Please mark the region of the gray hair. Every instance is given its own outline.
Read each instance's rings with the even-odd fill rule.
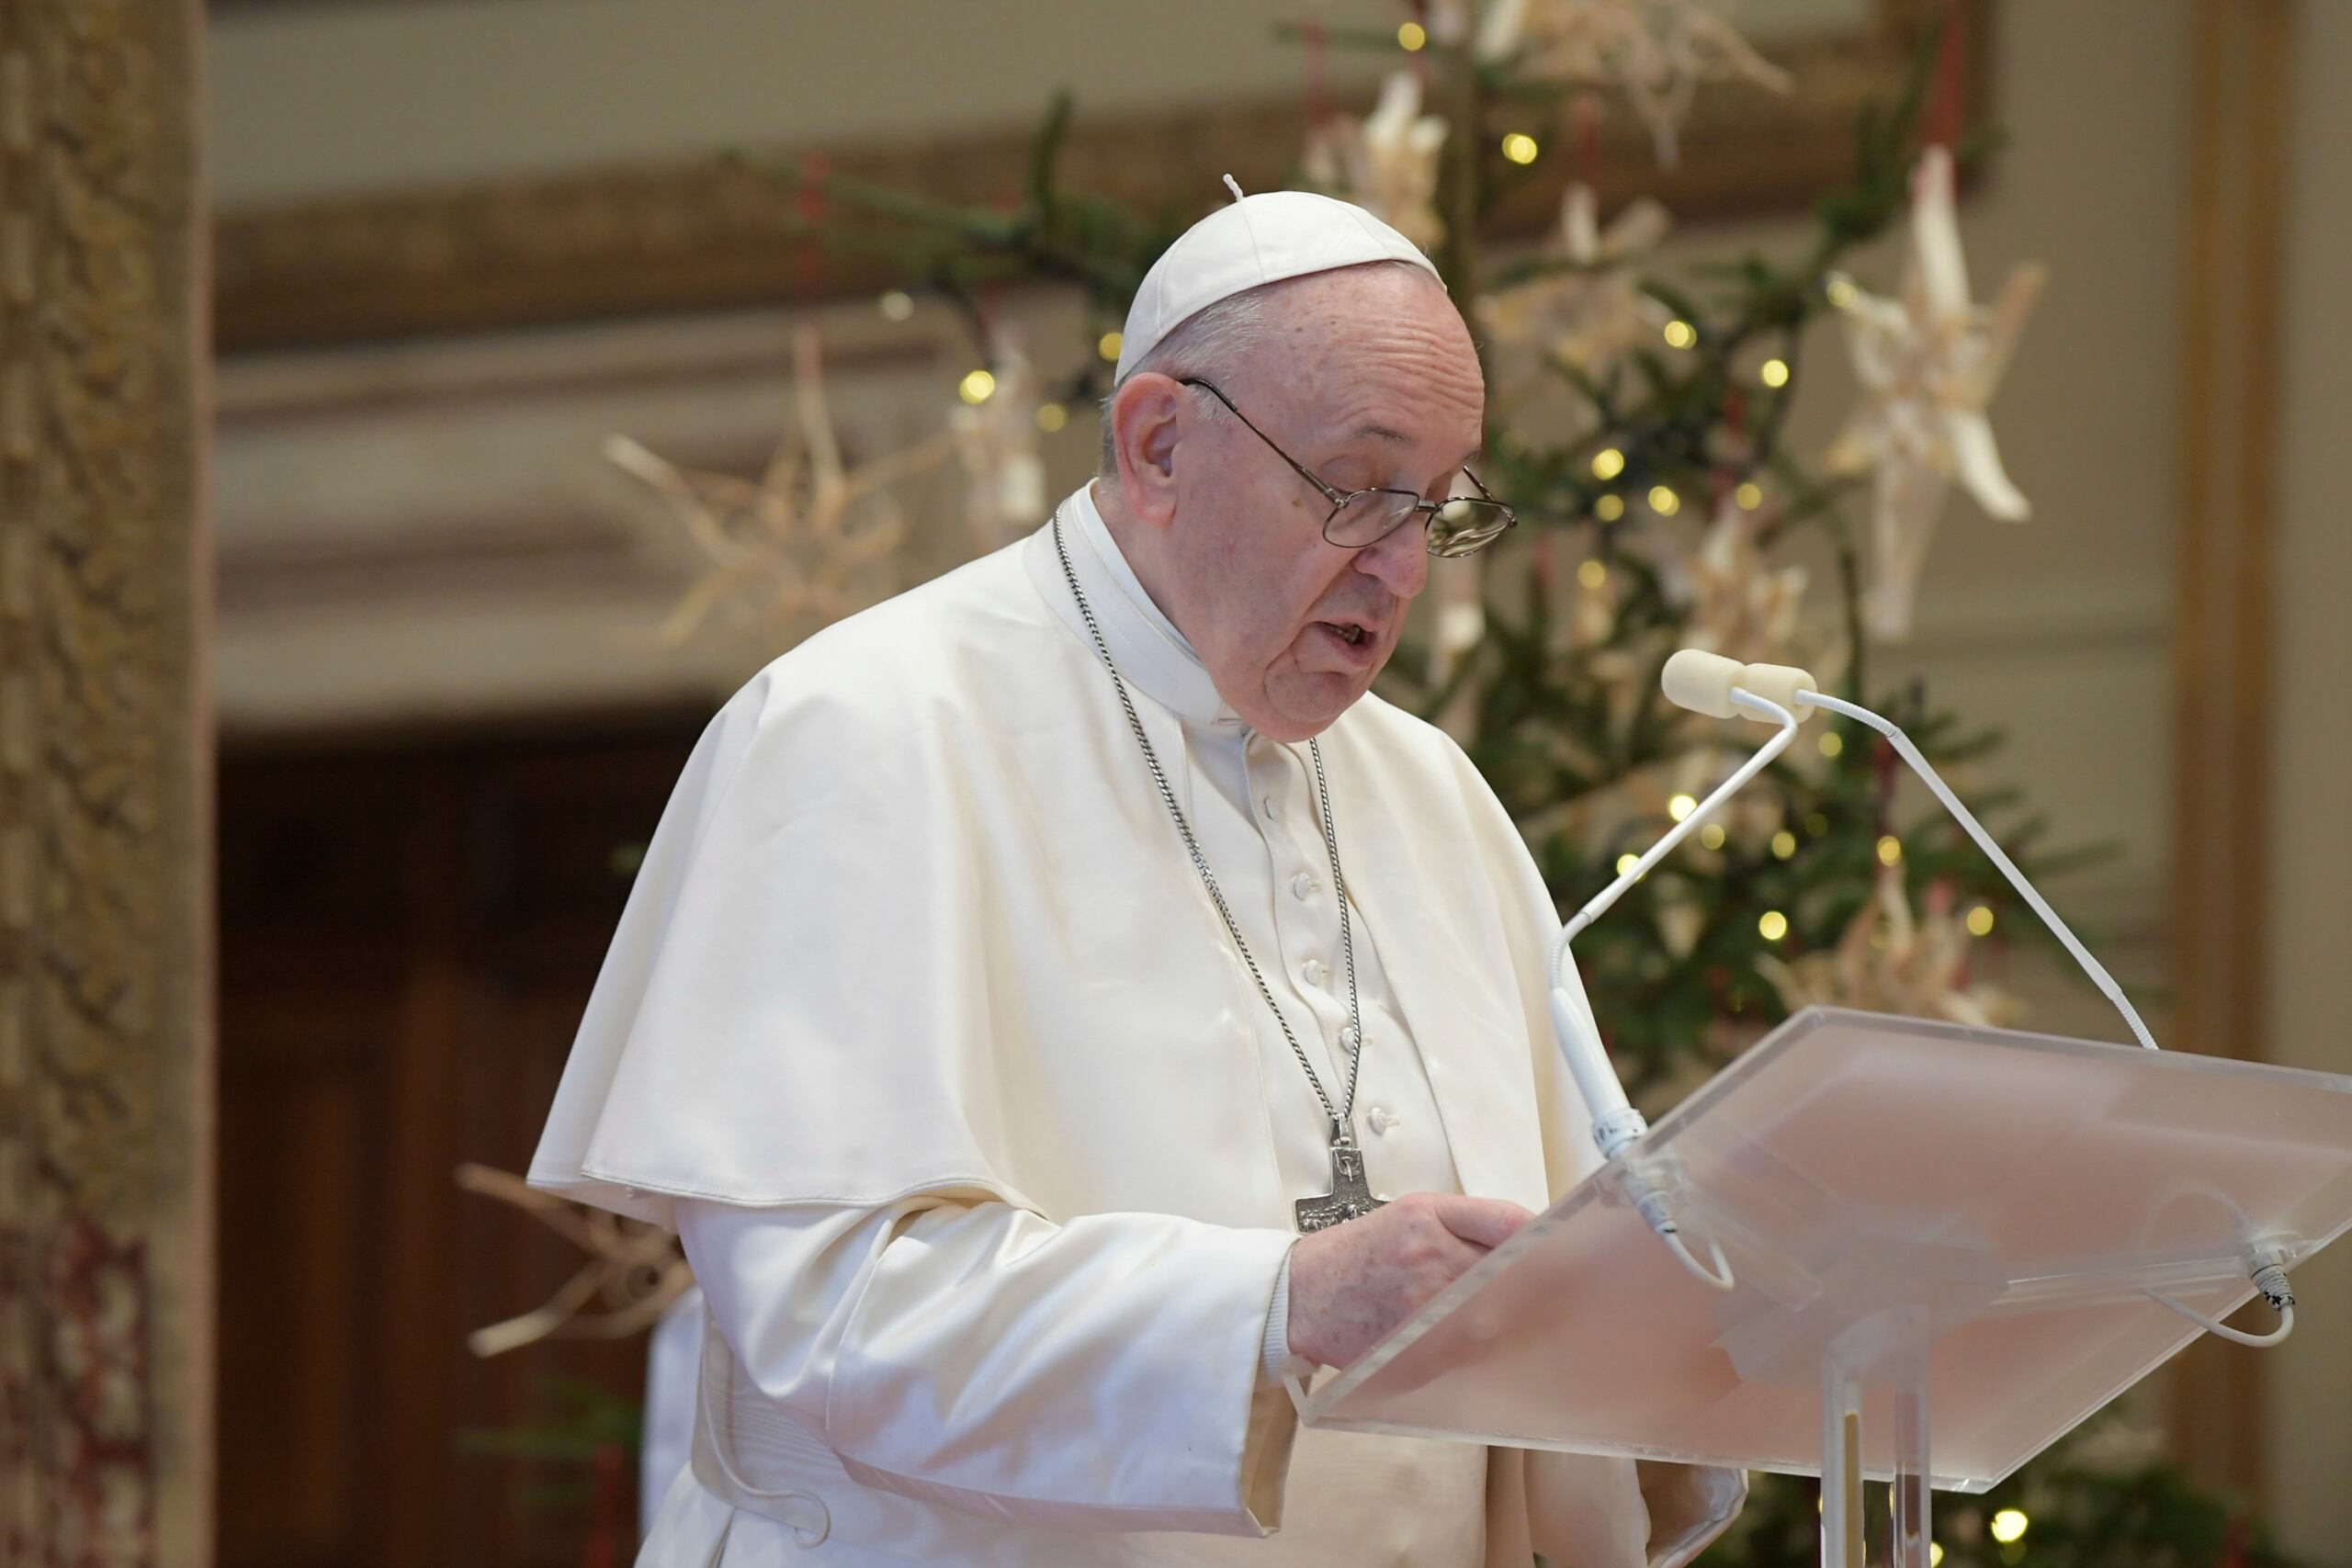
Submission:
[[[1098,478],[1115,480],[1118,472],[1112,410],[1118,392],[1135,376],[1148,370],[1179,379],[1193,376],[1220,381],[1264,344],[1279,315],[1270,308],[1270,295],[1302,277],[1261,285],[1213,302],[1182,321],[1155,344],[1100,401]],[[1422,276],[1429,276],[1415,264],[1394,258],[1357,265],[1367,267],[1403,268]],[[1209,411],[1212,418],[1230,418],[1221,402]]]

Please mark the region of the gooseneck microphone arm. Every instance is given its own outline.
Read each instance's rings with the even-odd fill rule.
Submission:
[[[1668,660],[1661,678],[1666,695],[1679,705],[1719,718],[1744,716],[1776,725],[1778,733],[1650,849],[1564,923],[1552,952],[1550,1008],[1555,1036],[1569,1072],[1594,1117],[1592,1134],[1604,1160],[1612,1160],[1647,1128],[1646,1120],[1630,1104],[1589,1011],[1565,984],[1570,942],[1705,820],[1715,808],[1787,750],[1810,710],[1820,708],[1857,720],[1886,738],[2120,1012],[2139,1043],[2154,1051],[2157,1043],[2116,982],[2087,951],[1897,726],[1870,710],[1821,693],[1810,672],[1788,666],[1749,665],[1700,649],[1683,649]],[[1701,1264],[1685,1245],[1662,1192],[1628,1172],[1625,1187],[1640,1213],[1693,1275],[1718,1291],[1735,1288],[1728,1267],[1715,1247],[1711,1269]]]
[[[2141,1018],[2112,976],[2086,948],[1950,788],[1900,728],[1878,714],[1837,698],[1808,692],[1801,700],[1862,723],[1888,739],[1896,750],[2049,928],[2098,987],[2120,1011],[2139,1044],[2151,1051],[2159,1048]]]

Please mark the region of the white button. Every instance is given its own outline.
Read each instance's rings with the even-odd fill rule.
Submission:
[[[1320,987],[1328,976],[1328,969],[1319,960],[1308,959],[1303,966],[1303,976],[1308,985]]]
[[[1295,876],[1290,886],[1295,898],[1302,901],[1308,899],[1315,890],[1315,881],[1309,874],[1302,872]]]
[[[1264,815],[1270,819],[1279,819],[1281,815],[1280,806],[1274,796],[1268,795],[1261,799]]]
[[[1375,1106],[1369,1112],[1369,1125],[1375,1135],[1385,1134],[1389,1130],[1401,1124],[1400,1120],[1383,1108]]]

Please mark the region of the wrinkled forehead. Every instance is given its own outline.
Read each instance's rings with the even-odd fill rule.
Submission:
[[[1293,385],[1308,406],[1304,428],[1327,449],[1381,456],[1456,458],[1476,451],[1483,435],[1484,378],[1468,331],[1442,289],[1425,278],[1421,288],[1408,276],[1363,302],[1368,309],[1326,315],[1317,323],[1321,333],[1293,337],[1301,356]]]

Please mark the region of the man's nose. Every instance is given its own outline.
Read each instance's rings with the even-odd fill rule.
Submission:
[[[1426,586],[1430,559],[1427,547],[1427,513],[1418,513],[1412,520],[1390,532],[1385,538],[1357,551],[1357,568],[1380,581],[1402,601],[1413,598]]]

